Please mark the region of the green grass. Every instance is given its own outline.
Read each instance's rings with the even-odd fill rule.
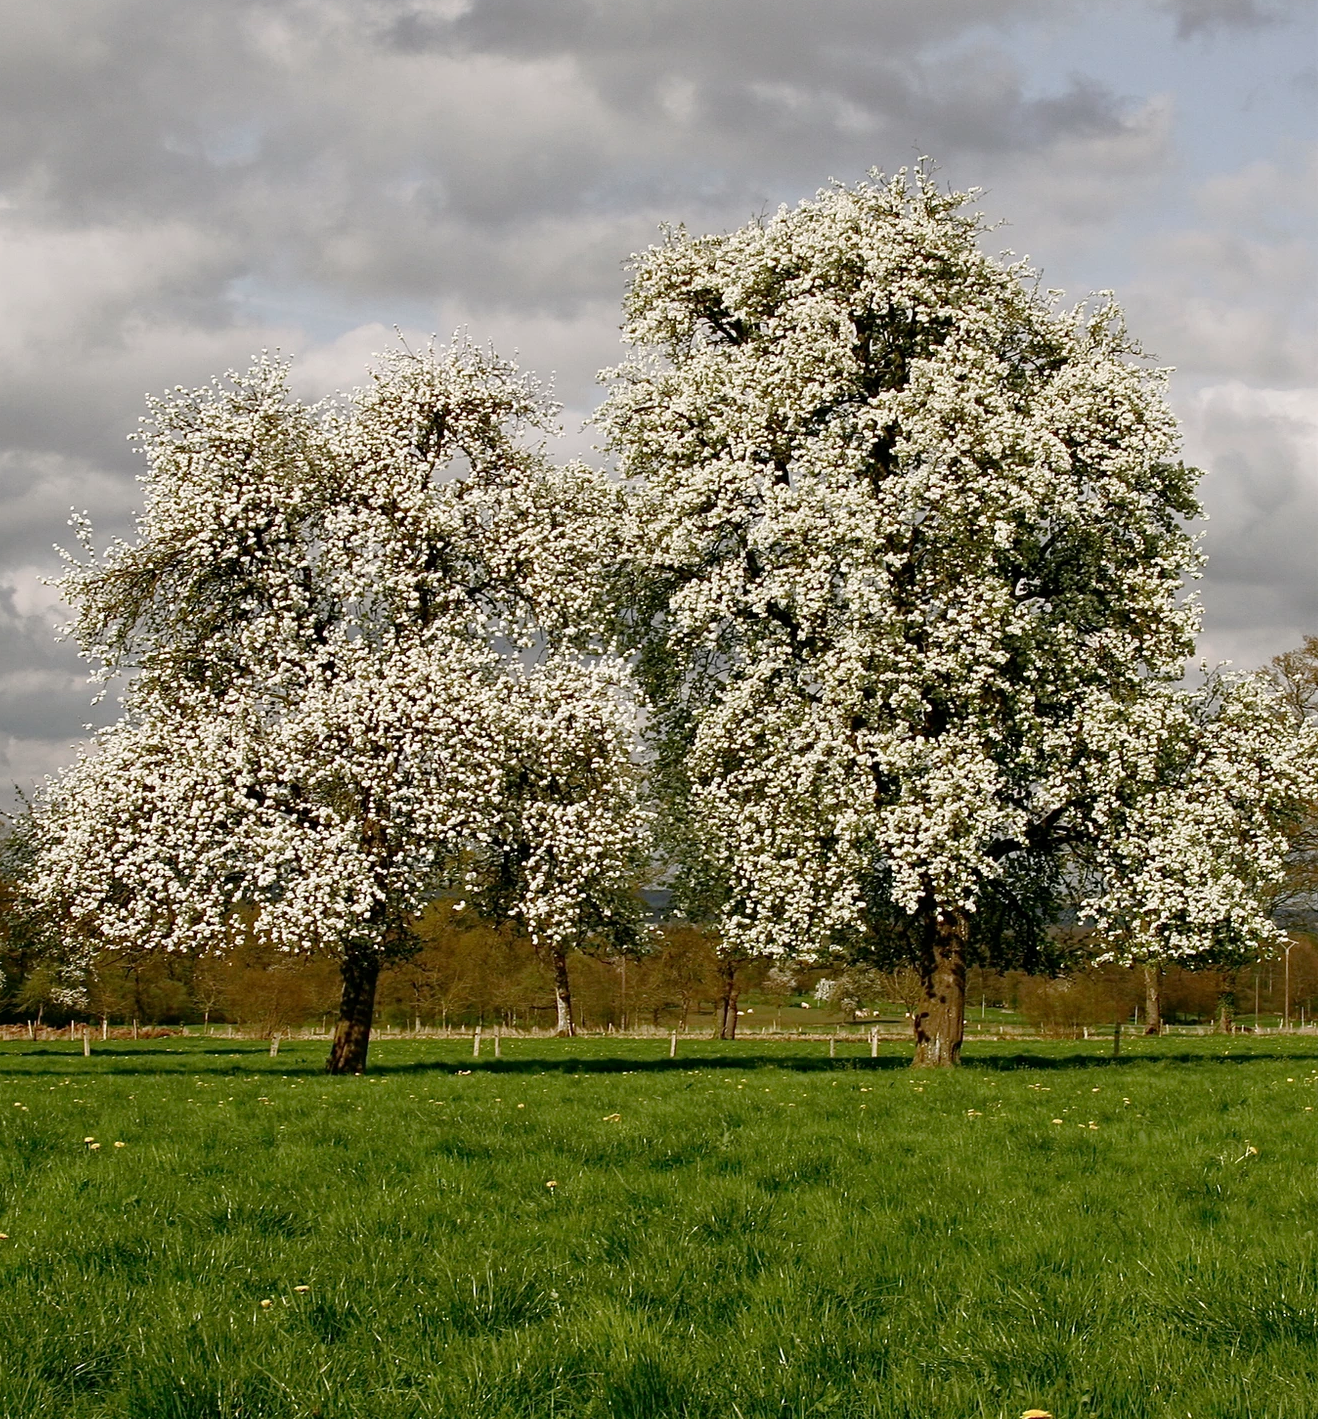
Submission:
[[[377,1044],[367,1077],[324,1078],[322,1044],[287,1044],[273,1061],[259,1044],[217,1039],[105,1045],[84,1061],[80,1043],[0,1046],[0,1413],[7,1419],[474,1416],[962,1419],[1045,1408],[1061,1419],[1306,1419],[1318,1412],[1318,1176],[1314,1111],[1318,1048],[1312,1040],[1136,1040],[1114,1065],[1102,1044],[974,1046],[961,1072],[912,1074],[892,1046],[873,1064],[862,1047],[805,1044],[682,1042],[683,1058],[669,1062],[666,1041],[505,1041],[503,1060],[473,1060],[460,1041]]]

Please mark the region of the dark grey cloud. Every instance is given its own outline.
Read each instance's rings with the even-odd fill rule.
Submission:
[[[1298,7],[1294,0],[1277,0],[1276,4],[1263,0],[1164,0],[1162,7],[1175,18],[1177,35],[1183,39],[1220,29],[1256,29],[1277,23]]]

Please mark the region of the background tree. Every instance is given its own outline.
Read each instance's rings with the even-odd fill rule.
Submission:
[[[1284,826],[1287,838],[1285,873],[1270,897],[1272,912],[1280,921],[1312,929],[1318,926],[1318,798],[1299,802]],[[1318,636],[1307,636],[1302,646],[1275,657],[1271,664],[1271,675],[1286,708],[1298,725],[1318,723]]]
[[[645,948],[644,905],[639,894],[649,865],[644,815],[640,807],[639,774],[630,761],[634,720],[620,710],[621,677],[559,667],[530,684],[519,702],[517,720],[504,765],[500,813],[485,834],[477,854],[479,879],[487,884],[480,898],[486,911],[518,922],[541,951],[553,974],[557,1033],[569,1037],[575,1029],[567,961],[572,951],[597,955],[638,954]],[[567,687],[558,682],[568,673],[573,678]]]
[[[1288,829],[1318,789],[1318,733],[1313,725],[1295,722],[1266,675],[1214,673],[1194,692],[1157,685],[1118,719],[1109,706],[1083,731],[1105,746],[1102,779],[1093,779],[1093,809],[1103,828],[1074,860],[1090,894],[1082,909],[1103,948],[1096,959],[1144,963],[1147,1010],[1155,1005],[1148,983],[1168,961],[1229,976],[1282,936],[1272,916],[1272,898],[1286,871]]]
[[[148,464],[137,539],[96,556],[71,563],[62,591],[76,610],[73,632],[102,677],[125,676],[125,713],[40,800],[35,888],[74,939],[81,934],[103,946],[222,951],[233,945],[232,920],[241,914],[255,942],[288,952],[323,952],[337,960],[343,983],[329,1070],[364,1068],[380,966],[410,956],[425,905],[499,856],[491,844],[513,836],[555,867],[521,874],[510,905],[527,921],[557,932],[582,896],[575,870],[606,878],[620,854],[629,866],[645,831],[640,817],[623,825],[633,776],[628,754],[615,754],[629,710],[609,697],[626,678],[599,640],[600,569],[614,541],[611,484],[583,467],[552,467],[534,442],[553,415],[534,384],[491,354],[460,344],[452,350],[390,356],[349,402],[307,407],[289,396],[286,365],[265,358],[246,374],[154,401],[142,436]],[[509,795],[510,765],[525,764],[536,733],[565,757],[576,724],[592,726],[592,803],[608,798],[614,813],[573,812],[573,782],[554,781],[555,811]],[[516,817],[535,807],[538,827]]]
[[[1200,562],[1184,523],[1198,514],[1194,471],[1182,465],[1161,374],[1148,368],[1111,301],[1067,311],[1039,292],[1033,271],[982,253],[980,222],[922,172],[830,190],[727,235],[695,237],[678,228],[635,260],[624,333],[636,353],[616,371],[600,420],[631,484],[636,531],[628,590],[658,769],[666,780],[666,838],[717,887],[715,914],[724,950],[751,958],[846,946],[908,960],[920,971],[924,995],[915,1015],[917,1065],[955,1064],[962,1042],[966,964],[976,954],[1003,966],[1042,956],[1073,847],[1100,839],[1138,789],[1144,764],[1131,739],[1157,747],[1159,715],[1180,713],[1173,693],[1193,644],[1197,612],[1180,595]],[[1164,834],[1156,861],[1174,876],[1175,834]],[[1117,889],[1118,854],[1103,861],[1103,890]]]
[[[686,922],[667,922],[662,929],[662,945],[655,958],[658,990],[677,1008],[679,1028],[686,1031],[693,1010],[698,1009],[700,1001],[713,995],[716,990],[717,955],[707,933]]]

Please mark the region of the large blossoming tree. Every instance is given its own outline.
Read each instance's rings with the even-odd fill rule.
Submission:
[[[614,372],[601,421],[633,492],[632,626],[648,691],[667,846],[680,891],[718,924],[727,953],[793,956],[839,947],[912,956],[925,986],[915,1022],[917,1065],[955,1064],[961,1046],[967,959],[1025,962],[1045,951],[1061,888],[1093,887],[1085,911],[1127,953],[1191,950],[1213,935],[1266,929],[1232,855],[1213,862],[1214,844],[1272,830],[1223,767],[1212,782],[1172,770],[1204,754],[1202,721],[1175,688],[1193,645],[1197,613],[1182,592],[1200,561],[1185,522],[1200,512],[1158,371],[1148,368],[1111,302],[1064,310],[1025,266],[986,255],[979,222],[921,172],[822,191],[815,199],[725,235],[694,237],[679,228],[635,260],[624,329],[635,354]],[[1142,797],[1151,765],[1165,771],[1161,797]],[[1186,898],[1209,881],[1211,897],[1191,909]]]
[[[603,566],[614,540],[616,490],[596,472],[548,463],[537,440],[553,413],[534,385],[493,356],[462,343],[450,350],[394,354],[351,399],[308,408],[290,395],[285,364],[265,358],[247,373],[155,401],[145,427],[145,508],[134,540],[72,562],[62,589],[77,613],[72,628],[105,679],[124,679],[124,716],[42,792],[33,821],[37,895],[63,921],[69,943],[218,952],[251,935],[293,952],[328,951],[342,965],[342,1008],[327,1068],[335,1072],[363,1069],[380,966],[411,953],[417,916],[439,895],[512,879],[502,903],[558,963],[592,931],[628,932],[645,837],[630,754],[632,716],[624,669],[599,638]]]

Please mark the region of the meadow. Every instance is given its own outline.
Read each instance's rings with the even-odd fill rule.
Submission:
[[[744,1419],[1012,1419],[1034,1406],[1063,1419],[1310,1419],[1318,1410],[1316,1039],[1231,1037],[1131,1041],[1115,1061],[1109,1043],[973,1043],[958,1073],[909,1072],[907,1047],[843,1045],[832,1060],[822,1042],[684,1040],[674,1061],[665,1039],[504,1040],[502,1059],[472,1059],[469,1041],[377,1042],[365,1077],[324,1077],[322,1042],[286,1043],[277,1059],[259,1042],[212,1038],[82,1044],[17,1042],[0,1046],[0,1416],[94,1419],[411,1419],[415,1416]]]

